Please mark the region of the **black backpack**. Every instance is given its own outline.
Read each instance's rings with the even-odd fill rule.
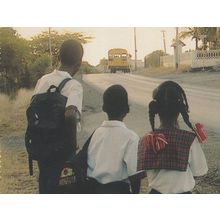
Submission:
[[[76,181],[81,183],[86,181],[87,179],[87,174],[88,162],[87,164],[88,158],[88,148],[91,141],[93,135],[95,131],[94,131],[87,140],[83,146],[83,148],[74,156],[73,161],[73,165],[76,176]]]
[[[29,167],[30,175],[33,175],[33,171],[32,160],[52,160],[57,157],[57,158],[62,157],[67,149],[65,145],[65,109],[67,98],[61,94],[61,91],[65,85],[72,78],[66,78],[60,83],[58,87],[51,85],[47,92],[45,93],[34,95],[28,108],[27,109],[26,113],[28,124],[25,136],[25,143],[28,154],[29,162]]]
[[[87,174],[88,162],[87,164],[88,156],[88,148],[92,137],[94,133],[94,131],[84,144],[81,150],[75,155],[71,156],[67,162],[65,162],[69,165],[66,167],[71,168],[72,168],[72,172],[70,176],[66,175],[68,176],[64,177],[60,178],[59,190],[58,188],[59,193],[68,193],[81,194],[88,193],[87,184],[88,179]]]

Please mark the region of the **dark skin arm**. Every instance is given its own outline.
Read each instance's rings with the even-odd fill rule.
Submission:
[[[74,154],[75,154],[77,147],[77,134],[76,136],[77,128],[77,108],[74,106],[68,106],[65,111],[65,119],[66,141],[66,145],[70,151]]]

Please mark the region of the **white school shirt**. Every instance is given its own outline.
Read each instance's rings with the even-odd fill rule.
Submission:
[[[66,106],[67,107],[71,105],[77,107],[79,113],[81,114],[82,109],[83,91],[82,85],[76,80],[72,79],[66,83],[64,87],[61,91],[61,94],[66,97],[67,97],[67,101]],[[61,82],[63,80],[67,78],[72,78],[68,72],[64,71],[57,70],[55,69],[52,73],[44,75],[38,81],[35,87],[34,94],[39,94],[47,92],[48,88],[52,85],[58,86]],[[77,131],[80,131],[81,127],[80,123],[78,123],[77,126]],[[79,114],[79,118],[80,120],[80,116]]]
[[[91,139],[88,149],[88,164],[87,175],[90,177],[95,178],[98,182],[103,184],[116,181],[128,181],[128,177],[134,175],[137,171],[137,154],[139,138],[136,133],[128,129],[124,123],[120,121],[113,120],[111,121],[104,121],[100,127],[96,130]]]
[[[208,170],[207,163],[202,149],[200,144],[197,139],[196,137],[190,148],[189,158],[187,167],[187,171],[164,170],[166,169],[156,170],[149,170],[148,169],[147,174],[149,185],[150,187],[162,193],[170,194],[173,193],[181,193],[189,191],[192,191],[195,185],[194,175],[195,176],[201,176],[206,174]]]

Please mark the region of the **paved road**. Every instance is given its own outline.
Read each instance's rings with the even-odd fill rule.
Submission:
[[[143,106],[147,106],[147,105],[151,99],[153,89],[157,87],[164,80],[146,77],[128,74],[93,74],[89,75],[85,75],[83,79],[85,82],[99,89],[104,90],[111,85],[116,84],[120,84],[124,86],[127,90],[129,95],[129,100]],[[211,129],[215,130],[215,132],[220,133],[220,114],[218,113],[220,108],[220,95],[219,90],[214,89],[195,86],[185,84],[181,84],[185,90],[188,100],[190,108],[190,117],[194,120],[192,121],[201,122]]]

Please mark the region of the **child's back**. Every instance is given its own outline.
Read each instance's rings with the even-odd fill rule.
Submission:
[[[191,192],[195,185],[194,176],[200,176],[206,174],[208,170],[205,157],[200,145],[197,139],[195,134],[189,131],[178,129],[155,129],[154,134],[158,133],[163,134],[167,142],[168,143],[164,149],[159,152],[154,152],[151,146],[143,146],[144,138],[140,141],[140,148],[142,148],[142,152],[138,152],[140,153],[138,166],[140,170],[145,169],[147,170],[147,174],[149,185],[153,190],[154,193],[158,192],[163,193],[176,193]]]
[[[96,179],[100,183],[106,184],[106,183],[118,181],[127,181],[129,176],[131,176],[136,173],[137,165],[137,149],[139,138],[134,132],[128,129],[124,123],[120,121],[113,120],[111,121],[104,121],[100,127],[94,133],[89,146],[88,153],[88,166],[87,175]]]
[[[133,181],[129,177],[137,173],[137,153],[139,138],[135,133],[127,128],[123,122],[124,118],[129,111],[128,100],[128,96],[126,91],[121,85],[113,85],[104,92],[103,99],[103,111],[107,113],[109,120],[102,123],[102,124],[94,133],[88,148],[88,164],[87,175],[90,179],[88,187],[91,193],[130,193],[130,185],[132,188],[132,192],[138,193],[139,189],[139,183],[134,187]]]
[[[204,154],[196,136],[197,132],[190,122],[188,113],[189,107],[184,90],[176,83],[171,81],[166,81],[153,91],[153,101],[150,102],[149,107],[149,117],[152,129],[151,133],[144,136],[141,140],[139,145],[138,160],[138,170],[147,170],[147,174],[150,187],[152,189],[150,193],[191,193],[191,192],[195,185],[194,176],[200,176],[206,174],[208,170],[206,160]],[[192,131],[192,132],[179,129],[178,118],[179,114],[181,114],[185,123]],[[158,114],[160,119],[160,129],[155,129],[154,119],[156,114]]]

